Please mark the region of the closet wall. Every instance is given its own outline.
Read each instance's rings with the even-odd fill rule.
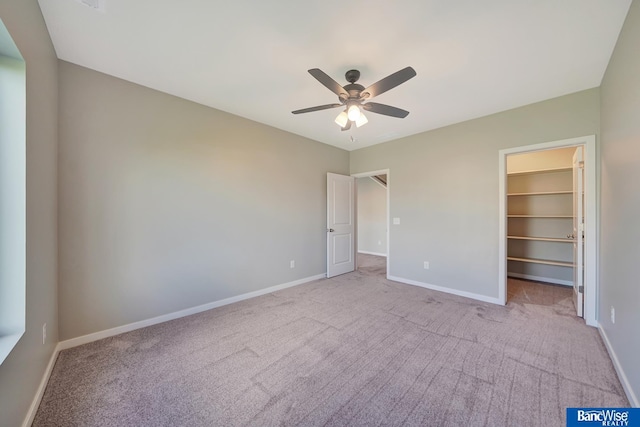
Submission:
[[[576,147],[565,148],[513,155],[507,157],[507,181],[508,233],[507,268],[508,276],[566,285],[573,285],[573,240],[570,236],[573,229],[572,160]]]

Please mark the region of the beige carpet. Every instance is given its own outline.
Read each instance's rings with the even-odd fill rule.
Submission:
[[[370,276],[378,276],[381,278],[386,278],[386,257],[378,256],[374,256],[366,254],[358,254],[357,261],[357,268],[360,273]]]
[[[508,306],[502,307],[385,280],[373,258],[366,261],[357,272],[318,281],[74,348],[61,352],[35,419],[34,426],[268,426],[291,425],[313,426],[394,425],[437,426],[564,426],[565,407],[629,406],[598,333],[573,315],[570,295],[566,289],[518,281],[511,281]]]

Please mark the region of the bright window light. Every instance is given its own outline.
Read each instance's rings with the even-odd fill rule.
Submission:
[[[26,200],[26,71],[25,63],[4,24],[0,20],[0,364],[5,360],[25,331],[26,283]]]

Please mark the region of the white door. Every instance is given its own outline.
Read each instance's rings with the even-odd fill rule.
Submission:
[[[583,146],[577,147],[573,157],[573,228],[574,248],[573,252],[574,270],[573,278],[574,290],[574,302],[578,317],[583,317],[584,283],[584,247],[583,243],[584,237],[584,219],[583,215],[584,203],[584,161]]]
[[[355,178],[331,173],[327,173],[327,278],[353,271],[355,267],[355,254],[354,239],[355,229],[354,225],[355,217]]]

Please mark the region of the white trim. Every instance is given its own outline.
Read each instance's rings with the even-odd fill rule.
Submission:
[[[131,331],[187,316],[237,302],[267,294],[284,289],[321,279],[326,278],[326,273],[317,275],[278,285],[224,299],[163,315],[105,330],[59,342],[58,346],[59,350],[63,350]]]
[[[604,329],[601,324],[598,324],[597,328],[608,352],[618,376],[619,379],[627,397],[632,407],[640,408],[640,401],[634,391],[629,380],[626,375],[608,338]]]
[[[585,269],[584,318],[587,325],[592,326],[597,326],[597,307],[599,287],[598,274],[598,256],[599,236],[597,231],[599,227],[598,206],[596,202],[598,197],[599,168],[597,166],[597,151],[595,134],[580,137],[499,150],[499,233],[498,298],[504,306],[506,302],[506,254],[507,238],[506,215],[506,157],[510,154],[529,152],[581,145],[585,147],[585,233],[587,237],[585,243]]]
[[[358,250],[358,253],[370,255],[386,257],[386,254],[382,253],[373,252],[367,251]]]
[[[563,280],[554,278],[538,276],[531,275],[527,274],[515,273],[507,272],[507,277],[512,277],[522,279],[537,281],[544,282],[561,285],[566,286],[573,286],[573,281]]]
[[[507,194],[506,179],[507,175],[506,164],[506,156],[501,149],[499,152],[499,165],[498,169],[499,175],[499,233],[498,256],[499,263],[498,266],[498,296],[499,304],[506,305],[506,298],[507,294],[506,290],[507,278],[507,216],[506,205],[507,207]]]
[[[35,395],[24,420],[21,427],[30,427],[33,422],[47,386],[51,374],[60,351],[60,344],[58,343],[54,349],[37,390]]]
[[[455,295],[493,304],[503,305],[499,299],[500,298],[490,297],[483,295],[440,286],[408,279],[388,275],[388,279],[394,281],[407,284],[424,288],[441,292]]]
[[[382,170],[371,171],[352,174],[351,175],[352,177],[357,178],[369,177],[379,175],[388,174],[389,170],[390,169],[380,169]]]
[[[387,279],[391,280],[390,271],[390,246],[391,216],[390,212],[391,200],[390,193],[391,195],[391,186],[390,169],[382,169],[380,170],[351,174],[352,177],[357,178],[369,177],[377,175],[386,174],[387,178],[386,196],[387,200],[386,219],[386,241],[387,245],[386,250],[386,255],[381,255],[386,257],[386,269]],[[357,236],[357,221],[358,217],[356,211],[356,238]],[[356,191],[356,206],[357,204],[357,189]],[[355,246],[357,247],[357,242]]]

